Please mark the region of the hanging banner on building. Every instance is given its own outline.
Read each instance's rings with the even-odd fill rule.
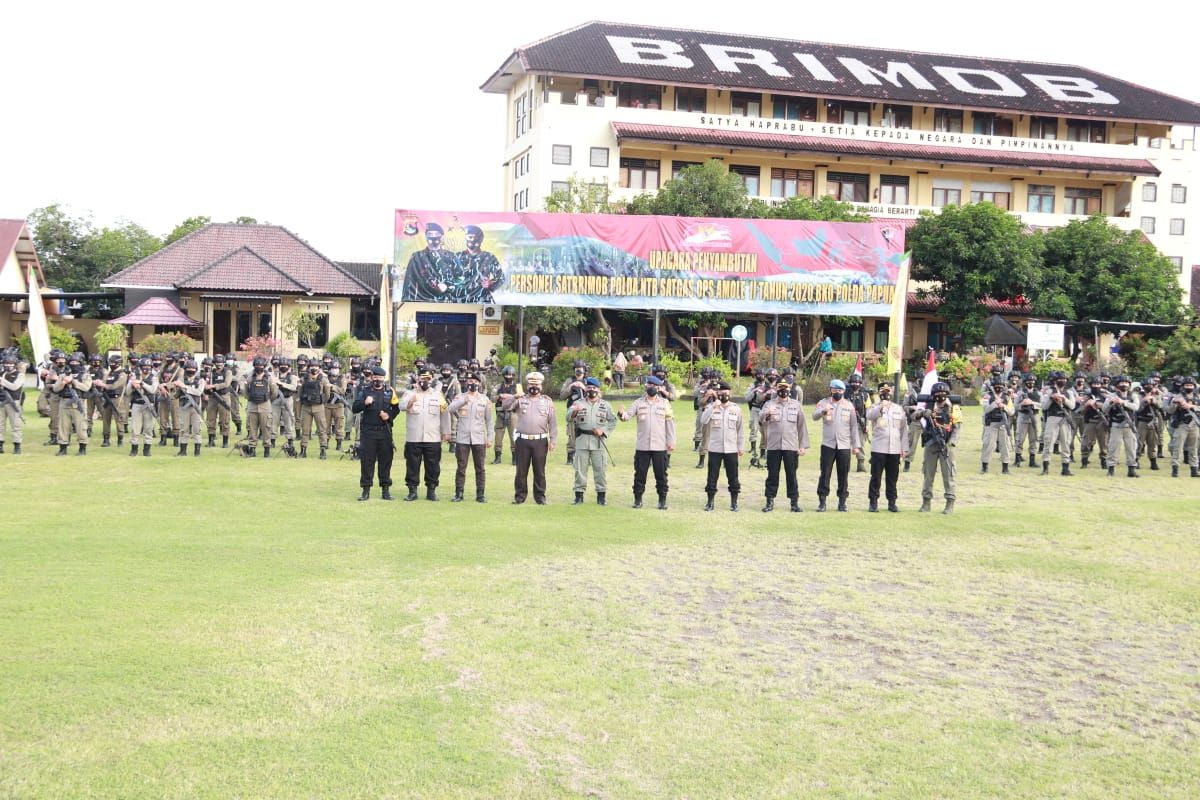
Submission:
[[[904,251],[904,227],[890,224],[647,216],[490,212],[397,211],[395,225],[395,273],[392,277],[393,301],[639,309],[860,316],[888,316]]]

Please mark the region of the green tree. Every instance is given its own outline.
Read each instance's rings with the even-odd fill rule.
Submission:
[[[84,241],[81,256],[102,280],[161,249],[163,241],[136,223],[124,222],[114,228],[104,228],[95,232]]]
[[[283,329],[288,338],[295,338],[299,346],[308,349],[312,349],[314,339],[320,329],[320,322],[317,316],[311,313],[302,311],[297,309],[292,311],[284,322]]]
[[[1038,281],[1030,286],[1029,293],[1035,314],[1061,319],[1094,319],[1162,324],[1171,324],[1181,320],[1183,296],[1175,268],[1139,231],[1123,231],[1098,215],[1038,234],[1042,243],[1044,268]]]
[[[234,221],[235,224],[244,225],[251,225],[258,224],[258,220],[256,218],[248,216],[238,216]]]
[[[913,254],[913,280],[937,282],[937,288],[921,294],[935,294],[942,303],[940,313],[947,321],[949,328],[970,344],[982,340],[985,311],[980,301],[989,296],[1001,300],[1012,299],[1029,291],[1040,277],[1042,240],[1025,233],[1019,219],[988,202],[961,206],[946,206],[940,214],[925,213],[908,233],[907,242]]]
[[[563,306],[537,307],[531,306],[524,309],[524,330],[527,344],[528,338],[536,332],[544,341],[541,348],[556,351],[562,347],[562,333],[580,327],[587,319],[580,309]],[[515,328],[519,318],[520,308],[508,306],[504,312],[507,319]],[[553,347],[546,347],[549,343]]]
[[[207,216],[194,216],[186,219],[177,225],[164,239],[164,245],[168,245],[199,229],[211,223],[211,217]]]
[[[738,175],[730,173],[723,161],[712,159],[704,163],[684,168],[676,178],[666,181],[656,193],[639,195],[628,203],[625,213],[704,217],[747,217],[751,207],[744,183]]]
[[[766,213],[761,215],[756,211],[750,216],[763,216],[774,219],[843,222],[871,222],[870,215],[859,211],[852,205],[829,196],[824,196],[819,198],[799,197],[792,197],[777,205],[770,205],[757,201],[766,207]]]
[[[544,211],[552,213],[611,213],[612,209],[610,202],[610,189],[607,182],[586,182],[577,175],[572,175],[567,180],[567,188],[552,192],[545,200]]]

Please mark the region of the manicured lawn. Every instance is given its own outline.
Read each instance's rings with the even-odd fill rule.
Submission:
[[[571,506],[571,475],[558,449],[551,459],[550,506],[510,506],[512,466],[489,466],[489,503],[452,503],[453,461],[445,459],[440,503],[357,503],[357,462],[243,459],[216,451],[182,459],[157,446],[149,460],[94,443],[87,458],[54,458],[30,401],[25,456],[0,455],[0,796],[25,798],[574,797],[1096,797],[1196,797],[1200,790],[1199,481],[1144,469],[1142,479],[1104,478],[1095,466],[1073,479],[1020,467],[1013,476],[979,475],[979,409],[969,409],[959,454],[959,505],[953,516],[919,514],[919,471],[901,477],[901,514],[866,514],[866,475],[852,475],[851,514],[815,514],[816,454],[801,458],[802,514],[760,514],[763,472],[743,465],[743,511],[703,513],[703,471],[692,468],[690,403],[678,403],[683,449],[674,457],[670,511],[631,510],[632,424],[617,429],[607,508]]]

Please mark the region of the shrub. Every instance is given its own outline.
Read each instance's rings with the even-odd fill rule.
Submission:
[[[331,338],[324,349],[336,358],[362,357],[365,353],[365,349],[360,341],[348,332],[344,331]]]
[[[731,380],[733,376],[734,368],[725,358],[719,355],[712,355],[692,362],[692,369],[696,373],[705,368],[710,368],[715,370],[721,379],[727,381]]]
[[[124,325],[116,323],[106,322],[99,325],[94,338],[98,352],[105,354],[111,351],[119,351],[125,355],[128,332]]]
[[[573,376],[573,365],[575,360],[583,360],[588,366],[588,374],[592,376],[601,377],[608,368],[608,361],[604,350],[597,347],[583,347],[579,348],[564,348],[557,354],[552,362],[550,372],[546,379],[546,388],[556,394],[558,389],[567,378]]]
[[[49,336],[52,349],[56,348],[70,354],[79,349],[79,337],[74,333],[54,323],[48,323]],[[22,359],[27,363],[33,364],[34,356],[30,334],[26,332],[18,336],[18,346]]]
[[[660,351],[659,364],[666,369],[669,382],[680,392],[690,387],[689,374],[693,364],[684,361],[671,352]],[[652,365],[647,363],[645,369],[647,373]]]
[[[1072,374],[1074,367],[1071,361],[1064,359],[1049,359],[1042,361],[1038,361],[1033,364],[1030,371],[1041,381],[1047,380],[1051,372],[1057,370],[1061,370],[1070,376]]]
[[[852,354],[834,355],[828,361],[820,372],[829,379],[834,378],[840,379],[844,381],[853,372],[859,356]]]
[[[134,352],[140,355],[175,352],[191,353],[195,351],[199,343],[195,340],[183,333],[172,333],[168,334],[153,334],[144,338],[134,347]]]
[[[1165,375],[1195,375],[1200,372],[1200,328],[1186,327],[1180,327],[1164,343],[1167,355],[1161,366]]]
[[[943,380],[952,380],[961,383],[969,383],[977,374],[977,369],[966,356],[956,355],[937,363],[938,377]]]
[[[429,347],[423,340],[406,338],[396,341],[396,369],[398,373],[404,371],[411,371],[417,358],[428,358],[430,351]]]
[[[258,336],[249,338],[238,347],[247,360],[261,356],[267,358],[278,355],[282,355],[284,344],[283,340],[265,336]]]
[[[753,370],[761,369],[765,371],[772,367],[772,351],[770,347],[763,347],[755,350],[750,356],[750,365]],[[787,367],[790,363],[792,355],[789,349],[780,347],[776,352],[775,363],[777,368],[781,370]]]

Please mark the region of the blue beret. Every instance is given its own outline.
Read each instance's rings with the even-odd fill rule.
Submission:
[[[661,379],[655,376],[651,375],[645,378],[644,382],[651,385],[661,386],[665,384]]]
[[[372,374],[380,376],[386,376],[386,371],[381,367],[377,366],[372,368]]]
[[[834,389],[838,389],[845,390],[846,386],[844,382],[838,379],[830,380],[829,388]]]
[[[602,385],[599,379],[595,377],[588,377],[585,381],[585,385],[590,386],[594,386],[598,388]]]

